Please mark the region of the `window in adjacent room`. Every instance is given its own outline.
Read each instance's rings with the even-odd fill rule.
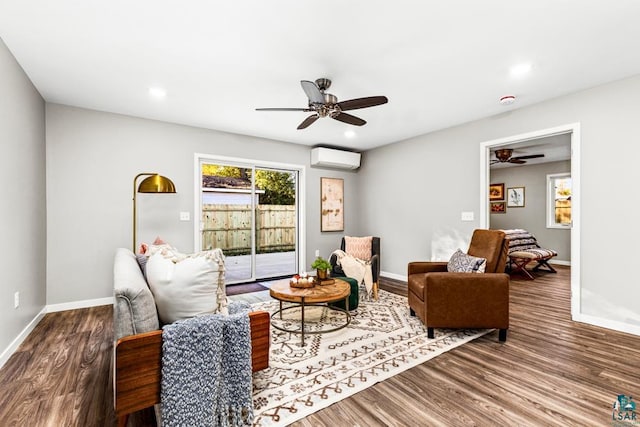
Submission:
[[[570,228],[572,224],[571,213],[572,186],[571,173],[547,174],[547,228]]]

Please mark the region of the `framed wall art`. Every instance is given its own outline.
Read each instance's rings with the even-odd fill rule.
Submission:
[[[321,232],[330,231],[344,231],[344,180],[340,178],[333,178],[321,177]]]
[[[498,214],[502,214],[506,213],[506,202],[502,201],[498,202],[490,202],[490,211],[493,215],[495,213]]]
[[[507,207],[525,207],[525,187],[513,187],[507,189]]]
[[[504,183],[501,183],[497,184],[491,184],[489,187],[489,200],[492,201],[500,201],[504,200]]]

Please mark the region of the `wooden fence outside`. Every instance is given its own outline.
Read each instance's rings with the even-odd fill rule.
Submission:
[[[252,205],[204,204],[202,211],[202,249],[207,250],[220,247],[226,255],[242,255],[251,253]],[[295,250],[296,238],[296,205],[257,205],[256,210],[256,253],[282,252]]]

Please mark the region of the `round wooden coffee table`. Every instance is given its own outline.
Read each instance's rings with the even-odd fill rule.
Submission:
[[[301,309],[301,325],[300,329],[286,329],[272,322],[272,326],[277,329],[285,332],[301,334],[301,345],[304,346],[304,342],[305,334],[318,334],[332,332],[346,327],[351,322],[351,317],[348,304],[351,289],[349,283],[339,279],[334,279],[334,283],[327,285],[316,285],[310,288],[295,288],[290,286],[288,280],[283,280],[272,285],[270,289],[270,296],[278,300],[280,304],[280,308],[270,316],[272,319],[279,314],[281,320],[283,311],[299,308]],[[332,310],[345,313],[345,323],[334,328],[317,331],[305,331],[305,307],[313,305],[322,305],[327,303],[327,307]],[[341,300],[345,300],[345,309],[328,305],[328,303],[335,302]],[[294,304],[283,308],[283,302],[289,302]]]

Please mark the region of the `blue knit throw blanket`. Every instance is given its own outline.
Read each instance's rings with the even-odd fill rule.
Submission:
[[[249,321],[250,304],[233,301],[229,306],[229,316],[217,314],[199,316],[175,322],[163,327],[162,373],[161,386],[161,410],[163,427],[186,426],[238,426],[251,425],[253,420],[251,347]]]

